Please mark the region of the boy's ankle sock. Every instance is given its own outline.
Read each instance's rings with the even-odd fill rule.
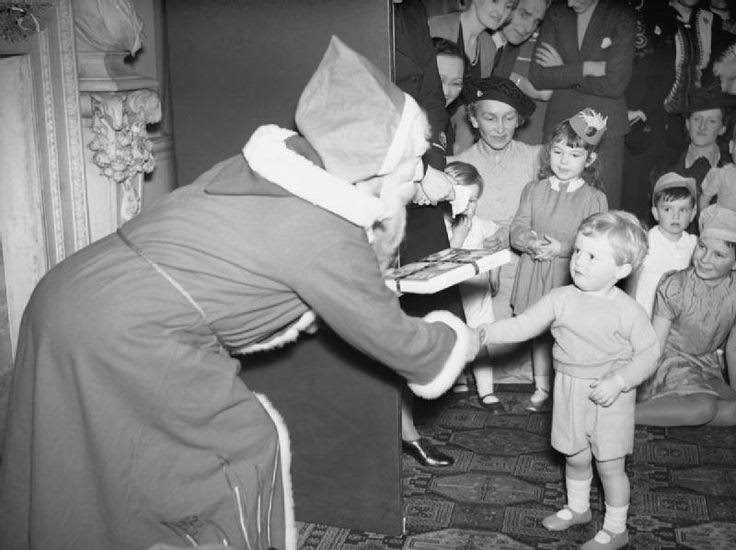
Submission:
[[[543,390],[549,393],[550,389],[550,375],[534,375],[534,381],[536,390],[537,389]]]
[[[626,529],[626,522],[629,505],[627,505],[616,507],[606,504],[605,509],[605,514],[604,518],[603,529],[616,534],[624,532]]]
[[[577,480],[566,477],[567,499],[567,506],[573,511],[579,514],[589,510],[590,492],[592,477],[586,480]]]

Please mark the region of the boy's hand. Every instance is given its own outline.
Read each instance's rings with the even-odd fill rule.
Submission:
[[[473,361],[477,356],[483,343],[480,331],[477,329],[472,328],[466,325],[467,327],[467,332],[469,336],[470,344],[467,350],[465,359],[466,363]]]
[[[477,334],[478,332],[478,337],[480,346],[487,345],[487,329],[490,325],[490,323],[480,324],[476,329]]]
[[[613,404],[620,394],[625,388],[625,382],[621,375],[616,373],[610,373],[606,375],[590,384],[593,389],[589,397],[593,402],[603,407],[607,407]]]

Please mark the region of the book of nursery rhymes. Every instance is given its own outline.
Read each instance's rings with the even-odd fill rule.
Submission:
[[[439,291],[464,281],[478,274],[483,273],[507,263],[511,260],[511,253],[509,249],[494,252],[486,249],[469,249],[447,248],[426,257],[418,261],[396,268],[389,269],[385,275],[385,283],[392,290],[402,293],[431,294]]]

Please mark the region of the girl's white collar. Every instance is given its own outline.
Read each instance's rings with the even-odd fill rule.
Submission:
[[[585,180],[580,177],[567,181],[567,188],[566,192],[569,193],[573,192],[580,188],[585,184]],[[560,190],[560,184],[562,183],[560,179],[553,175],[549,177],[550,185],[552,189],[559,192]]]

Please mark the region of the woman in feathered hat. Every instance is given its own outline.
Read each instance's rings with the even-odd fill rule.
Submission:
[[[477,203],[477,215],[492,221],[500,227],[493,239],[486,242],[488,248],[509,248],[509,226],[519,205],[520,196],[525,185],[538,177],[540,145],[530,145],[514,139],[515,132],[535,110],[535,103],[507,78],[491,77],[468,87],[465,91],[470,122],[479,139],[468,149],[447,160],[459,160],[473,165],[479,172],[484,182],[484,192]],[[499,376],[516,381],[529,379],[531,375],[529,366],[527,346],[507,345],[494,347],[492,366],[497,380]],[[512,262],[501,267],[498,293],[493,300],[494,313],[497,320],[511,317],[510,297],[519,255],[513,254]],[[497,400],[493,395],[493,376],[490,383],[480,383],[478,390],[483,402],[492,406]]]
[[[197,526],[209,526],[222,544],[251,549],[295,549],[296,541],[289,478],[288,438],[282,422],[267,401],[253,394],[238,376],[239,362],[230,355],[285,345],[320,317],[348,342],[405,377],[414,393],[429,398],[442,395],[477,349],[477,336],[452,315],[436,311],[423,319],[406,316],[384,283],[381,270],[401,237],[404,205],[413,195],[427,141],[427,120],[419,106],[362,57],[334,38],[299,101],[295,119],[302,135],[274,126],[262,126],[249,138],[242,154],[221,162],[109,236],[78,252],[52,269],[37,286],[22,320],[10,400],[10,415],[0,474],[0,547],[6,550],[34,548],[145,548],[157,543],[179,543],[178,532],[195,542]]]

